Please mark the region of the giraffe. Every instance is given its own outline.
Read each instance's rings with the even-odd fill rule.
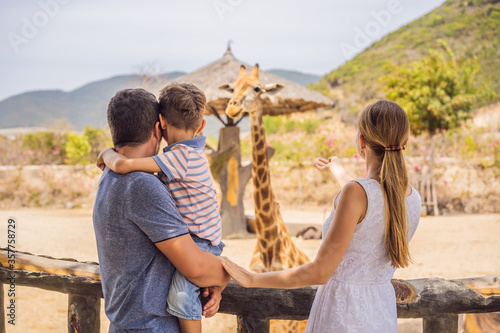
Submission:
[[[237,81],[232,85],[228,84],[222,85],[219,89],[230,91],[232,95],[225,112],[230,118],[237,118],[245,112],[249,114],[251,119],[252,163],[252,176],[254,189],[255,219],[257,238],[257,242],[250,265],[250,269],[255,272],[267,272],[285,269],[301,265],[310,262],[307,256],[293,243],[282,217],[279,204],[276,200],[272,189],[263,117],[262,98],[262,93],[273,94],[284,88],[281,84],[270,84],[264,85],[259,82],[259,67],[257,63],[250,74],[246,72],[246,67],[241,65]],[[295,321],[272,321],[271,326],[271,332],[304,332],[306,321],[299,322]]]

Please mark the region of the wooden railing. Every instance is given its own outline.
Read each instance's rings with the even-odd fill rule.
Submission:
[[[103,296],[97,263],[80,262],[69,259],[57,259],[16,252],[14,269],[9,267],[7,249],[0,249],[0,281],[13,287],[24,286],[39,288],[68,294],[68,332],[97,333],[100,327],[100,301]],[[397,301],[398,318],[423,318],[423,332],[457,332],[459,314],[468,313],[484,313],[500,311],[500,275],[473,279],[447,280],[436,278],[409,280],[391,280],[395,289]],[[285,319],[300,320],[307,319],[316,291],[316,287],[301,288],[289,290],[279,289],[245,289],[231,281],[224,292],[219,312],[238,316],[239,332],[269,332],[269,319]],[[0,333],[5,333],[6,317],[8,324],[10,298],[6,299],[2,288],[0,294]]]

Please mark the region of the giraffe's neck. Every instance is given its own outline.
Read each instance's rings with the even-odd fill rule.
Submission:
[[[292,242],[286,226],[283,221],[279,207],[279,205],[275,200],[271,184],[268,154],[264,126],[261,112],[251,112],[251,119],[252,151],[252,175],[254,187],[255,216],[257,239],[257,247],[252,262],[261,262],[263,271],[271,271],[286,268],[289,264],[285,263],[291,259],[287,257],[291,249],[295,248]]]
[[[268,152],[262,113],[262,112],[251,112],[251,125],[252,147],[252,176],[254,188],[255,214],[258,231],[262,232],[271,226],[267,224],[272,224],[275,222],[270,218],[274,209],[274,198],[271,183]]]

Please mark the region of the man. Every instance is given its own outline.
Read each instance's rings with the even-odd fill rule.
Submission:
[[[141,172],[134,172],[124,175],[119,175],[106,168],[100,180],[93,215],[105,304],[106,314],[110,320],[110,332],[179,332],[178,320],[166,311],[166,301],[171,278],[176,268],[193,283],[201,287],[217,286],[210,289],[210,301],[204,306],[205,316],[212,316],[219,309],[220,293],[229,281],[229,277],[215,256],[198,248],[193,241],[177,209],[169,191],[154,175]],[[129,158],[150,157],[158,153],[162,136],[159,123],[158,106],[155,96],[142,89],[128,89],[117,92],[109,103],[107,115],[114,146],[117,151]]]

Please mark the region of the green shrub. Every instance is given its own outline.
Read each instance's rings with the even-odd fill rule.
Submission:
[[[263,121],[266,133],[271,134],[277,133],[281,128],[282,126],[282,122],[281,117],[265,116],[264,115],[263,120]]]
[[[63,164],[66,153],[65,148],[68,137],[66,134],[55,132],[38,132],[34,133],[27,133],[22,139],[22,147],[24,155],[27,164]]]
[[[85,134],[79,135],[71,132],[68,136],[68,140],[65,147],[66,149],[66,158],[65,160],[66,164],[74,165],[78,164],[83,165],[89,164],[88,156],[92,151],[92,147],[89,142],[87,137]]]
[[[315,132],[318,128],[321,122],[320,120],[316,119],[308,118],[310,119],[305,119],[304,121],[300,122],[298,122],[298,127],[304,130],[307,134],[311,134]]]

